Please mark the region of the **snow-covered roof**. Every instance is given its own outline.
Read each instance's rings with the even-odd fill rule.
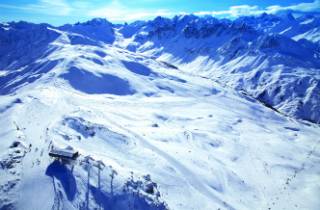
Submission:
[[[73,149],[73,148],[69,146],[65,148],[58,148],[52,147],[51,152],[50,150],[49,155],[54,156],[60,156],[69,158],[73,158],[78,152]]]

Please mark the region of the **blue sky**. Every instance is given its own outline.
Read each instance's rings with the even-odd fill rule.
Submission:
[[[178,14],[193,13],[199,15],[212,15],[218,17],[226,17],[235,18],[244,15],[253,15],[260,14],[264,12],[271,13],[275,13],[288,9],[301,12],[315,11],[320,12],[320,0],[228,0],[0,0],[0,21],[14,21],[23,20],[31,22],[46,22],[55,25],[61,25],[67,23],[74,23],[78,21],[83,21],[97,17],[102,17],[106,18],[112,22],[129,22],[140,19],[150,19],[160,15],[170,17]]]

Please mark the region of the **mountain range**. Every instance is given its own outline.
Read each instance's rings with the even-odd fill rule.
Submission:
[[[229,19],[218,19],[211,16],[181,15],[172,18],[158,17],[152,20],[120,24],[114,24],[103,18],[92,19],[86,22],[56,26],[23,22],[9,22],[0,24],[0,176],[0,209],[148,209],[152,210],[171,209],[189,210],[194,209],[319,209],[319,184],[320,62],[320,17],[316,14],[302,14],[298,16],[288,11],[277,15],[267,14]],[[66,164],[47,156],[53,147],[79,152],[80,156],[75,162]]]
[[[150,21],[137,21],[130,24],[113,24],[104,19],[94,19],[85,23],[69,24],[59,27],[55,27],[45,24],[34,24],[23,22],[16,22],[2,24],[0,28],[1,51],[0,64],[0,69],[6,70],[6,76],[1,76],[1,93],[5,94],[14,90],[19,87],[24,78],[28,80],[28,74],[32,74],[36,71],[43,71],[42,67],[33,67],[33,71],[29,69],[40,59],[61,48],[51,44],[59,39],[62,44],[97,46],[108,45],[142,55],[178,68],[182,71],[207,77],[223,84],[244,92],[284,114],[297,118],[319,123],[320,116],[319,71],[320,17],[312,15],[305,15],[295,18],[290,12],[280,16],[266,14],[256,17],[242,17],[233,21],[225,19],[219,20],[210,16],[200,17],[189,15],[176,16],[172,19],[160,17]],[[14,70],[25,68],[19,71],[26,72],[19,81],[14,82],[17,74]],[[56,60],[47,63],[44,72],[50,71]],[[30,80],[36,80],[35,76]]]

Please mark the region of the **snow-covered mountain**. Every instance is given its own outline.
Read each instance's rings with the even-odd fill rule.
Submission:
[[[71,44],[94,45],[109,44],[159,60],[178,67],[183,71],[207,77],[232,87],[238,90],[242,90],[269,106],[287,115],[313,122],[319,123],[320,118],[319,105],[319,87],[320,49],[318,39],[320,35],[319,29],[320,18],[316,15],[306,15],[295,17],[289,12],[278,16],[266,14],[256,17],[242,17],[234,21],[226,20],[219,20],[209,16],[199,17],[192,15],[177,16],[172,19],[159,17],[151,21],[138,21],[131,24],[115,25],[104,19],[95,19],[82,23],[64,25],[56,29],[64,33]],[[1,60],[1,68],[4,69],[8,64],[13,65],[15,69],[29,63],[43,55],[47,49],[38,49],[45,47],[57,37],[57,32],[48,28],[55,29],[45,25],[38,25],[21,22],[2,26],[1,41],[5,42],[1,47],[4,52],[10,51],[13,55],[9,53],[2,53]],[[12,63],[19,58],[19,63]],[[29,51],[31,43],[35,43]],[[31,72],[27,68],[25,72]],[[34,53],[31,49],[36,49]]]
[[[264,14],[258,17],[244,17],[233,21],[191,15],[177,16],[171,19],[159,17],[151,21],[139,21],[129,24],[113,24],[103,19],[94,19],[87,22],[54,27],[47,24],[35,24],[23,22],[0,23],[0,209],[148,209],[153,210],[172,209],[176,210],[209,209],[319,209],[319,142],[320,103],[319,18],[315,15],[294,16],[287,14],[276,16]],[[66,164],[50,158],[48,154],[52,147],[80,152],[78,160]]]
[[[317,17],[300,17],[302,23],[287,18],[276,17],[269,15],[263,15],[259,17],[253,17],[241,18],[234,21],[218,20],[211,17],[201,18],[192,16],[178,16],[172,19],[158,18],[145,24],[131,36],[131,41],[124,41],[120,39],[119,46],[124,46],[129,50],[147,55],[177,66],[183,71],[211,78],[240,90],[243,90],[264,103],[288,115],[318,123],[320,119],[319,95],[320,89],[319,77],[320,59],[320,49],[318,43],[314,43],[305,39],[293,39],[305,32],[305,28],[318,30],[319,24]],[[296,27],[295,33],[283,35],[277,32],[291,28]],[[317,23],[311,22],[306,24],[306,20],[313,20]],[[318,31],[314,37],[320,37]],[[118,31],[124,31],[125,26]]]
[[[320,43],[320,39],[319,35],[320,31],[320,15],[315,15],[309,14],[296,17],[290,12],[286,12],[280,15],[264,14],[258,17],[242,17],[235,21],[239,22],[243,22],[249,25],[257,30],[262,31],[266,33],[274,33],[282,35],[291,38],[296,41],[304,39],[318,44]]]

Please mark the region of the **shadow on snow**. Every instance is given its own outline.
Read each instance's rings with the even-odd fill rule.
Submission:
[[[79,69],[75,67],[71,67],[68,72],[60,76],[68,81],[73,88],[82,92],[89,94],[103,94],[126,95],[131,95],[135,93],[135,92],[130,85],[128,81],[113,75],[107,74],[97,74],[97,75],[87,71]]]
[[[69,201],[75,200],[74,199],[77,191],[77,187],[75,178],[70,170],[63,164],[56,160],[55,161],[51,163],[48,167],[46,171],[46,175],[56,179],[59,180],[62,186]]]

